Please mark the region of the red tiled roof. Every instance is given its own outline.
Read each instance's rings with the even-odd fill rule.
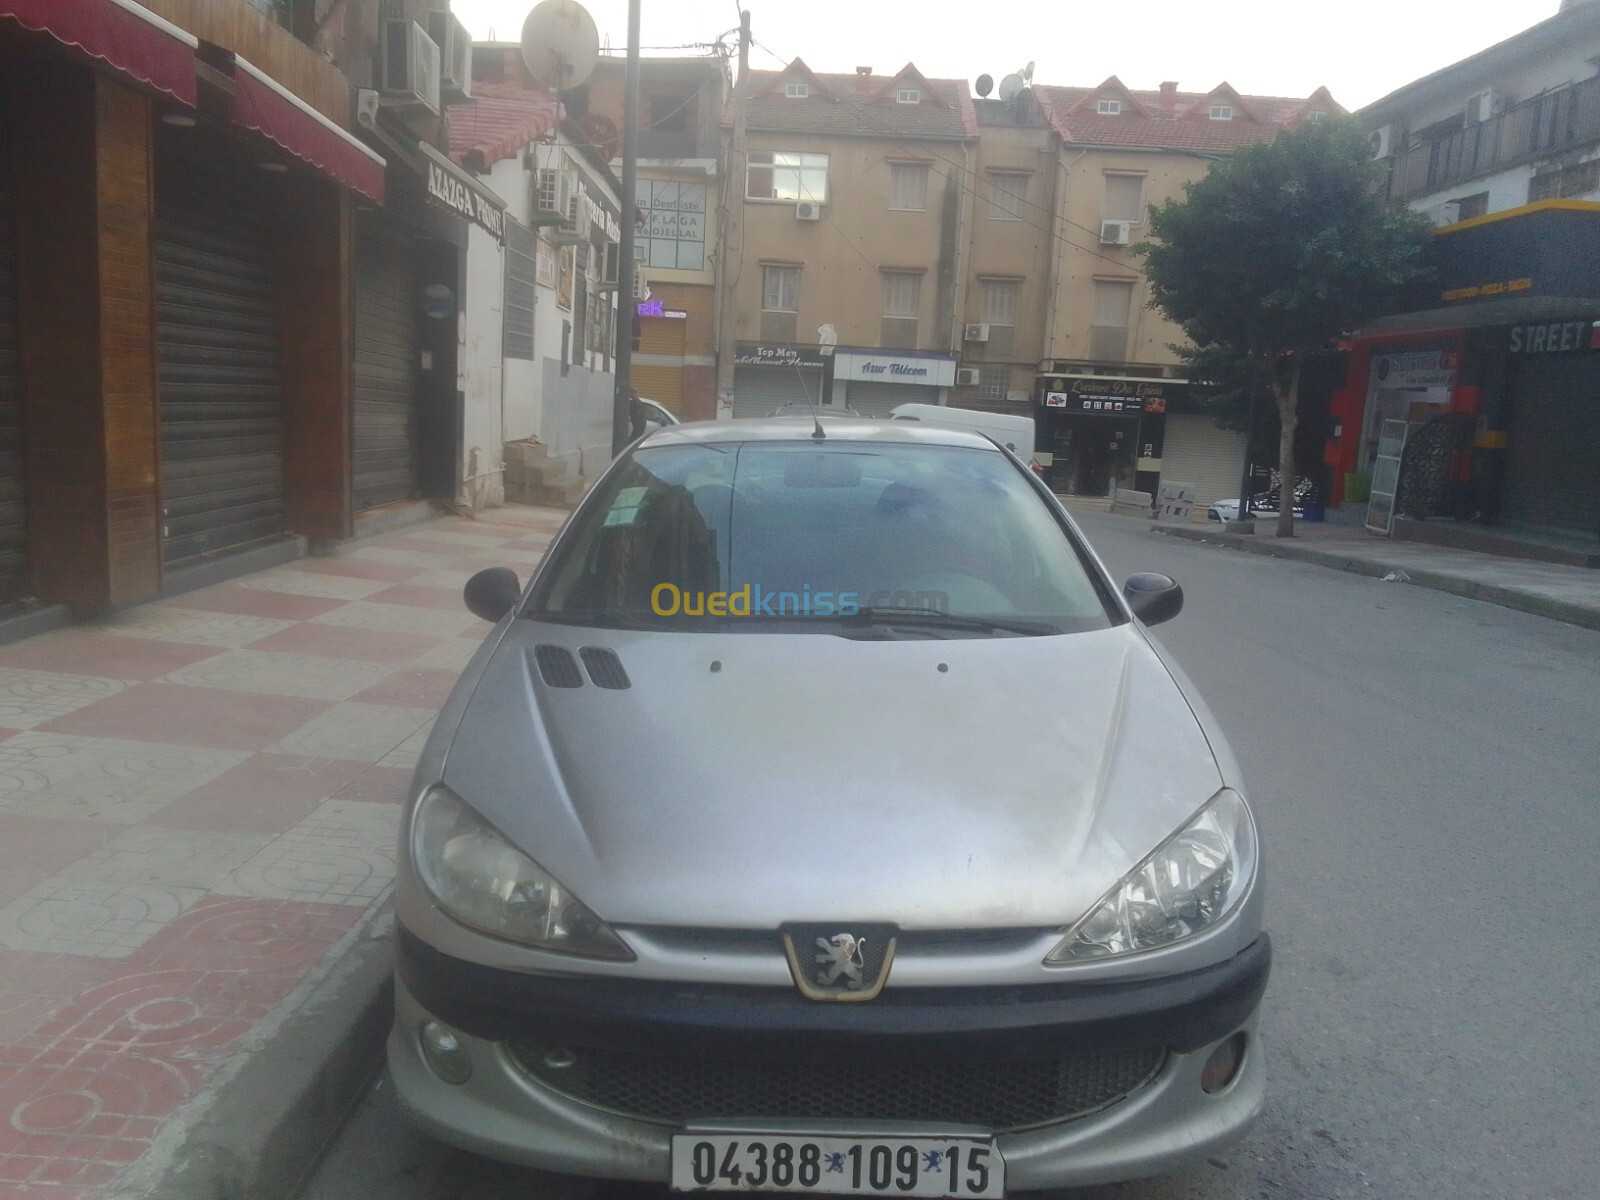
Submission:
[[[1045,117],[1065,142],[1076,145],[1117,146],[1223,153],[1272,137],[1316,110],[1338,115],[1346,113],[1323,87],[1307,98],[1244,96],[1225,83],[1207,93],[1128,90],[1113,78],[1096,88],[1037,86],[1032,90]],[[1117,115],[1099,115],[1091,101],[1104,94],[1114,95],[1124,93],[1149,115],[1130,110]],[[1209,116],[1209,102],[1219,97],[1236,101],[1233,120],[1212,120]]]
[[[474,81],[472,99],[448,107],[450,157],[458,163],[482,171],[516,154],[525,146],[544,137],[560,121],[561,111],[557,97],[550,92],[525,89],[517,85]]]
[[[977,138],[978,126],[968,86],[965,80],[926,79],[911,63],[894,75],[825,74],[812,71],[798,59],[784,71],[751,71],[745,119],[750,130],[892,138],[901,137],[959,139]],[[902,104],[896,101],[894,84],[903,78],[914,81],[929,93],[919,104]],[[817,84],[812,95],[804,99],[788,99],[777,85],[787,76]],[[731,102],[724,112],[723,124],[732,124]]]

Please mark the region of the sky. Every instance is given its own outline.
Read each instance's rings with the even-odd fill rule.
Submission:
[[[1561,0],[1323,0],[1075,0],[742,0],[752,19],[751,67],[772,70],[796,56],[821,73],[850,73],[862,65],[888,76],[911,60],[927,77],[975,79],[986,72],[997,80],[1035,60],[1035,83],[1091,87],[1114,73],[1131,89],[1154,89],[1163,81],[1176,80],[1183,91],[1207,92],[1225,80],[1243,94],[1304,97],[1323,84],[1351,111],[1556,14]],[[640,0],[643,54],[695,53],[738,26],[738,0]],[[518,40],[531,0],[452,0],[452,9],[476,39]],[[621,53],[627,45],[627,0],[586,0],[603,42]]]

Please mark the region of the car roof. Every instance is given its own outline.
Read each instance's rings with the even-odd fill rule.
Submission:
[[[772,442],[810,439],[817,425],[821,425],[827,442],[853,443],[917,444],[967,447],[994,451],[996,447],[988,438],[966,429],[907,421],[896,421],[807,413],[793,416],[686,423],[653,432],[640,443],[641,448],[688,443]]]

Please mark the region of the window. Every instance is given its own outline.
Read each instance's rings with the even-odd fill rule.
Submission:
[[[1010,380],[1010,367],[980,367],[977,388],[977,398],[981,400],[1002,401],[1006,399]]]
[[[1014,325],[1019,287],[1019,281],[1012,279],[985,279],[980,281],[980,320],[991,325]]]
[[[1090,357],[1098,361],[1123,361],[1127,351],[1127,336],[1133,288],[1133,282],[1121,280],[1094,280],[1094,310],[1090,336]]]
[[[906,104],[916,104],[920,103],[920,90],[912,88],[902,88],[897,91],[897,103]]]
[[[1218,104],[1210,106],[1209,117],[1213,120],[1231,120],[1234,114],[1232,106],[1227,104]]]
[[[1105,174],[1104,179],[1103,219],[1139,223],[1144,217],[1143,193],[1144,177],[1140,175],[1120,174]]]
[[[809,84],[805,82],[788,82],[785,86],[785,97],[791,99],[800,99],[809,97]]]
[[[1022,220],[1030,175],[1022,173],[990,171],[989,175],[990,191],[990,202],[989,215],[991,219],[1006,220]]]
[[[798,308],[798,292],[800,268],[791,266],[765,266],[763,270],[763,292],[762,309],[770,311],[796,312]]]
[[[505,357],[527,360],[534,359],[534,318],[536,259],[536,240],[532,231],[508,216],[504,223],[505,253],[503,315],[503,353]]]
[[[1457,199],[1458,209],[1457,219],[1462,221],[1481,216],[1486,215],[1488,211],[1489,192],[1485,191]]]
[[[1306,123],[1311,124],[1321,123],[1327,118],[1328,114],[1323,111],[1317,111],[1307,114],[1305,119]]]
[[[899,272],[885,271],[882,275],[883,280],[884,302],[884,317],[914,319],[918,316],[921,274],[913,272]]]
[[[747,184],[746,195],[748,199],[793,201],[806,200],[826,203],[828,196],[827,183],[828,155],[774,151],[750,151],[747,157]]]
[[[893,210],[912,211],[925,211],[929,170],[927,164],[901,163],[890,163],[890,189],[889,208]]]
[[[1097,113],[1101,115],[1119,115],[1122,111],[1122,102],[1118,99],[1102,99],[1097,102]]]

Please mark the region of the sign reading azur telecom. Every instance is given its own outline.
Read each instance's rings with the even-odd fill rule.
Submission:
[[[834,379],[932,386],[954,386],[956,361],[947,358],[862,352],[837,351],[834,356]]]

